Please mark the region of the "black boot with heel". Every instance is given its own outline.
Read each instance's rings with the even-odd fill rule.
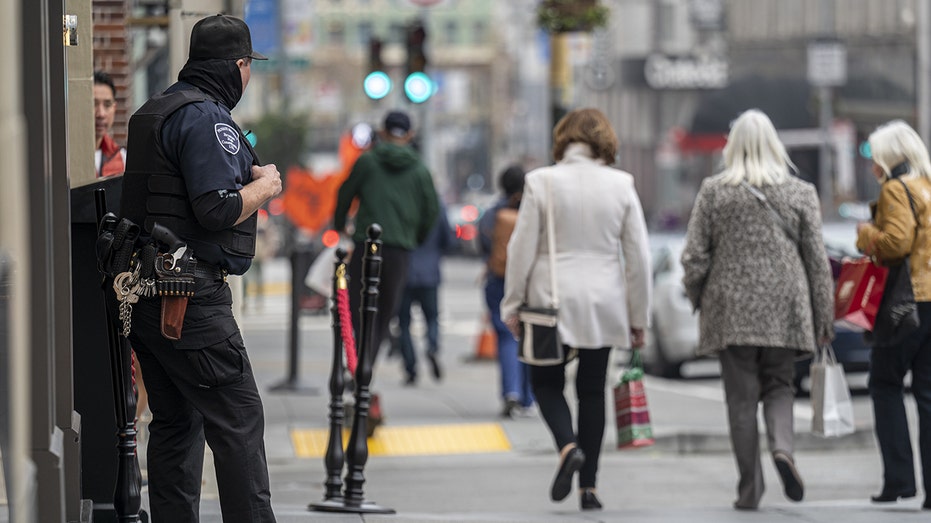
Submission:
[[[580,506],[581,510],[600,510],[603,508],[601,503],[595,494],[594,489],[582,489],[580,496]]]

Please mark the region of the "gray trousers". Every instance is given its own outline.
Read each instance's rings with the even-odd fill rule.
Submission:
[[[795,351],[777,348],[732,346],[719,353],[728,414],[730,436],[739,474],[737,507],[746,508],[757,508],[764,491],[764,485],[760,451],[757,415],[758,405],[762,401],[769,452],[781,451],[793,456],[794,421],[793,414],[794,389],[793,384]]]

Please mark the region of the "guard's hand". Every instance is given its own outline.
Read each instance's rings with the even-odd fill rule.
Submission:
[[[513,314],[505,320],[505,323],[515,339],[520,339],[520,323],[516,314]]]
[[[639,348],[644,346],[645,342],[645,334],[644,329],[640,328],[631,328],[630,331],[631,344],[632,348]]]
[[[264,184],[269,188],[270,194],[269,198],[276,196],[281,193],[282,187],[281,177],[279,172],[274,164],[269,164],[261,166],[252,166],[252,183],[260,182]]]

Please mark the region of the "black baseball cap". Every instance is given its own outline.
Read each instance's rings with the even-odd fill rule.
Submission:
[[[247,24],[242,20],[238,18],[221,14],[217,14],[200,20],[195,24],[191,34],[189,56],[190,60],[226,59],[233,60],[248,57],[257,60],[267,60],[268,58],[252,49],[251,35]]]
[[[384,130],[392,136],[401,137],[405,136],[411,129],[411,122],[410,118],[406,113],[399,111],[391,111],[386,116],[384,122]]]

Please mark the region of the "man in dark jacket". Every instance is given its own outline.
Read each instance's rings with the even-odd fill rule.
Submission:
[[[253,51],[248,26],[238,18],[216,14],[198,21],[192,29],[188,61],[179,73],[179,81],[144,104],[130,119],[126,171],[123,177],[121,213],[151,234],[155,222],[172,230],[194,252],[194,295],[189,298],[180,333],[161,330],[163,297],[142,298],[133,306],[130,340],[145,373],[152,417],[147,454],[150,508],[153,522],[197,523],[206,440],[213,452],[223,522],[274,523],[264,442],[264,411],[243,338],[232,313],[232,296],[225,275],[245,273],[254,255],[257,210],[281,191],[280,174],[272,163],[263,167],[230,113],[250,80],[252,60],[266,57]]]
[[[346,229],[348,212],[354,199],[360,200],[352,235],[355,247],[349,266],[349,295],[354,327],[357,333],[360,326],[359,308],[361,299],[361,263],[367,228],[374,223],[380,225],[383,231],[380,238],[383,243],[377,322],[372,341],[370,361],[375,362],[382,341],[388,333],[389,323],[396,313],[407,278],[410,253],[425,241],[438,216],[438,199],[430,172],[410,144],[414,136],[409,115],[403,112],[393,110],[385,117],[379,143],[359,157],[346,180],[339,189],[334,217],[334,228],[340,232]]]
[[[439,361],[439,298],[438,293],[441,280],[441,259],[443,254],[451,249],[455,239],[447,219],[445,206],[440,203],[438,217],[428,237],[411,255],[407,281],[402,296],[398,312],[398,326],[400,330],[399,344],[406,374],[405,385],[415,385],[417,380],[417,359],[410,330],[412,305],[418,303],[424,317],[428,345],[426,353],[433,377],[437,381],[442,380],[442,371]]]

